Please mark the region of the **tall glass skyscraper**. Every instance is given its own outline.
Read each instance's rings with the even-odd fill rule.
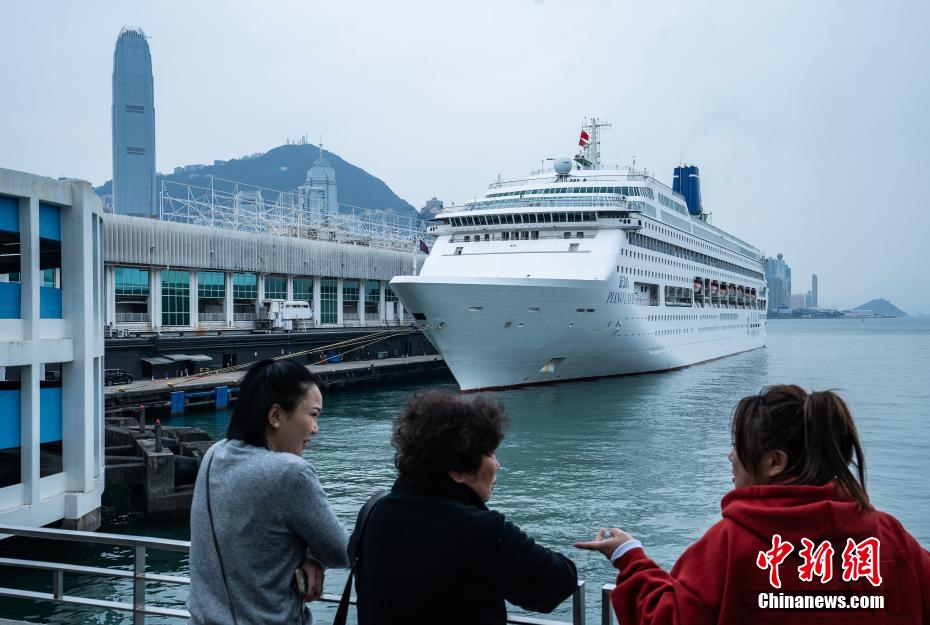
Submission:
[[[151,57],[145,35],[141,28],[126,27],[121,30],[114,50],[112,125],[114,213],[149,217],[158,215],[155,184],[155,131],[153,81]]]

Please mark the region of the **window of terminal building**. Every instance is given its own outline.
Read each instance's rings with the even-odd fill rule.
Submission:
[[[149,322],[149,299],[150,293],[149,274],[148,270],[129,267],[115,267],[113,272],[115,291],[115,322],[120,323]]]
[[[40,318],[47,319],[59,319],[63,318],[62,301],[62,294],[60,281],[61,271],[61,222],[60,207],[42,202],[40,202],[39,227],[40,270],[41,274],[38,278],[40,286]]]
[[[286,278],[283,276],[269,275],[264,277],[264,299],[286,299],[287,295]]]
[[[19,199],[0,195],[0,319],[21,319],[21,273],[19,210]]]
[[[365,297],[364,304],[366,321],[375,321],[379,320],[380,288],[380,281],[369,280],[365,282]]]
[[[294,300],[312,302],[313,283],[313,279],[308,277],[297,277],[292,280],[293,296]]]
[[[198,322],[214,322],[225,321],[225,299],[226,293],[225,274],[220,272],[199,271],[198,276]]]
[[[20,367],[0,366],[0,488],[10,486],[21,483],[21,371]]]
[[[257,287],[257,275],[253,273],[235,273],[233,276],[233,293],[234,301],[253,301],[257,299],[258,292]]]
[[[335,324],[338,320],[337,312],[338,296],[338,281],[334,278],[322,278],[320,282],[320,312],[319,321],[323,324]]]
[[[343,321],[357,321],[359,318],[358,311],[358,307],[360,286],[358,281],[343,281]]]
[[[190,326],[190,275],[188,271],[171,270],[162,272],[162,326]]]
[[[47,363],[40,366],[41,377],[40,382],[40,454],[39,463],[40,477],[45,477],[63,472],[62,427],[62,363]]]

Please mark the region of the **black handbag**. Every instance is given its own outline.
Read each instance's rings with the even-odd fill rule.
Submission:
[[[353,532],[354,541],[350,543],[351,561],[350,572],[332,625],[345,625],[346,623],[353,579],[359,564],[364,533],[370,513],[374,507],[390,491],[384,490],[372,495],[359,511],[356,527],[357,533]]]

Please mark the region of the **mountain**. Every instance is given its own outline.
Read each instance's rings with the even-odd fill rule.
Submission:
[[[282,191],[292,191],[304,182],[307,172],[320,155],[319,147],[306,144],[287,144],[275,148],[265,153],[226,161],[215,161],[213,165],[197,165],[177,168],[173,174],[157,175],[156,190],[160,194],[162,180],[207,188],[211,174],[217,178]],[[362,208],[384,210],[406,217],[419,218],[419,214],[413,206],[399,197],[381,180],[333,153],[323,150],[323,155],[335,171],[338,202]],[[112,180],[94,190],[100,195],[112,194]],[[217,179],[215,183],[217,190],[223,185],[227,191],[232,186]],[[273,193],[264,193],[268,199],[272,199]]]
[[[898,308],[887,300],[881,298],[870,301],[855,308],[854,310],[872,310],[877,316],[892,317],[908,317],[907,313]]]

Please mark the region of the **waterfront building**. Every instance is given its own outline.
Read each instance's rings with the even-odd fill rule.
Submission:
[[[297,192],[301,205],[307,216],[314,214],[335,215],[338,211],[335,171],[323,155],[322,145],[320,147],[320,155],[307,172],[305,183],[297,188]]]
[[[792,294],[791,289],[791,269],[784,260],[783,254],[779,253],[776,258],[767,258],[765,269],[766,280],[770,296],[769,303],[769,310],[777,312],[788,312],[792,308],[791,301]]]
[[[96,529],[100,522],[99,509],[104,483],[103,388],[104,372],[103,293],[103,209],[89,182],[51,179],[0,168],[0,244],[4,251],[0,258],[0,523],[41,526],[60,521],[72,529]]]
[[[812,278],[811,283],[812,283],[811,290],[810,308],[818,308],[818,278],[817,274],[812,274]]]
[[[791,310],[799,310],[803,308],[808,308],[809,297],[809,293],[807,294],[792,294],[790,298],[790,306]]]
[[[151,217],[159,215],[156,198],[154,90],[150,50],[143,29],[126,27],[121,30],[114,51],[112,86],[113,208],[117,214]]]

